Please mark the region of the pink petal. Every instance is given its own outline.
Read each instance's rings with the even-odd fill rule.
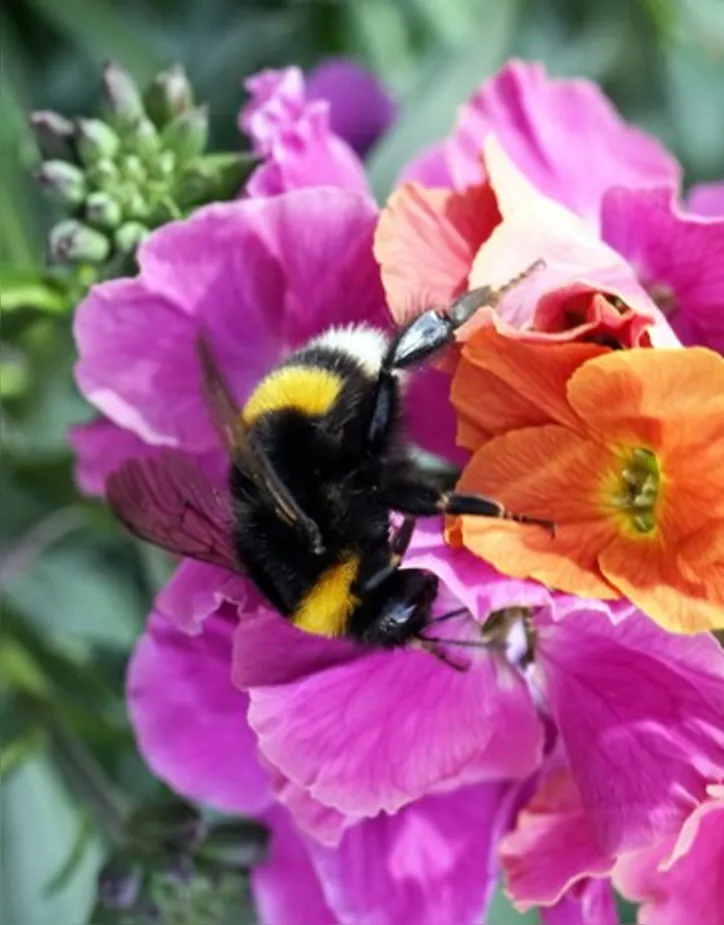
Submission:
[[[541,760],[542,731],[523,679],[501,658],[484,655],[467,672],[456,672],[424,652],[397,651],[375,653],[347,664],[326,669],[291,684],[252,689],[249,717],[263,755],[286,777],[326,805],[352,816],[372,816],[381,811],[392,812],[426,794],[477,781],[527,776]]]
[[[585,878],[606,876],[613,868],[614,858],[603,854],[597,844],[591,823],[584,810],[579,793],[568,769],[560,762],[555,762],[540,784],[536,793],[526,807],[519,813],[514,831],[505,836],[500,845],[501,862],[506,878],[506,889],[518,909],[525,911],[538,905],[553,906],[564,900],[568,891]]]
[[[578,328],[561,331],[538,330],[542,320],[551,317],[550,299],[566,299],[585,292],[601,292],[619,299],[637,316],[644,327],[652,343],[658,346],[679,345],[663,315],[640,284],[633,270],[622,256],[607,245],[581,219],[565,208],[537,191],[515,166],[495,138],[485,145],[485,163],[503,220],[478,250],[469,275],[469,286],[493,285],[500,286],[537,261],[544,260],[546,266],[534,272],[502,299],[496,311],[496,323],[506,332],[523,331],[528,339],[570,339],[577,336]],[[487,321],[483,315],[468,325],[470,332]]]
[[[175,790],[189,798],[230,813],[256,814],[263,811],[271,802],[267,776],[256,758],[256,739],[246,720],[249,697],[232,686],[230,678],[233,620],[217,614],[207,617],[202,635],[192,636],[180,631],[158,613],[153,613],[129,663],[127,683],[128,706],[140,750],[153,773]]]
[[[666,633],[637,610],[616,625],[600,610],[583,603],[558,622],[537,621],[538,655],[544,677],[547,702],[559,728],[574,777],[601,848],[608,853],[629,850],[650,843],[677,828],[704,794],[708,783],[724,776],[724,650],[708,635],[685,637]]]
[[[687,210],[695,215],[716,218],[724,217],[724,181],[696,185],[690,190],[687,201]]]
[[[202,623],[229,602],[238,607],[245,607],[248,598],[255,593],[246,580],[225,570],[206,563],[184,560],[158,595],[154,608],[157,613],[185,632],[195,635],[202,631]]]
[[[499,137],[504,148],[519,168],[541,191],[574,211],[596,227],[602,195],[611,185],[638,186],[678,182],[679,169],[675,160],[658,141],[624,122],[597,86],[585,80],[564,80],[549,78],[541,64],[513,61],[485,83],[460,113],[456,128],[448,144],[447,155],[455,186],[459,190],[482,179],[481,153],[485,139],[493,132]]]
[[[615,886],[629,899],[642,903],[638,920],[644,925],[679,925],[689,922],[699,925],[721,925],[721,918],[724,907],[724,878],[722,874],[722,860],[724,856],[724,787],[710,788],[710,799],[699,805],[685,823],[678,838],[665,839],[653,848],[622,857],[618,862],[614,875]]]
[[[462,547],[453,549],[446,542],[444,536],[444,523],[442,518],[426,518],[418,522],[411,545],[402,567],[417,568],[429,571],[438,576],[447,592],[453,599],[450,609],[456,606],[456,601],[465,606],[476,620],[484,622],[491,613],[505,608],[516,607],[545,607],[551,604],[551,595],[543,585],[535,581],[520,580],[501,575],[491,566]]]
[[[253,869],[251,875],[251,885],[259,922],[277,925],[339,925],[338,920],[329,907],[324,897],[320,882],[312,865],[306,842],[296,829],[286,812],[281,808],[276,806],[268,810],[262,820],[271,828],[271,854],[267,863]]]
[[[488,185],[477,187],[462,194],[440,189],[428,189],[417,184],[410,184],[394,192],[382,212],[375,235],[375,254],[380,264],[386,296],[392,314],[397,324],[403,324],[427,308],[446,304],[468,289],[468,276],[476,253],[501,219],[493,192]]]
[[[344,190],[309,190],[275,198],[213,205],[197,211],[191,218],[161,227],[144,243],[139,252],[141,271],[137,279],[113,281],[94,287],[76,313],[75,332],[79,353],[76,375],[82,391],[107,417],[149,443],[179,446],[200,454],[218,447],[201,397],[194,341],[200,329],[207,331],[241,401],[282,353],[331,325],[365,321],[384,325],[388,318],[371,244],[377,209],[368,198]]]
[[[453,188],[453,179],[448,166],[446,153],[448,148],[446,142],[437,142],[424,149],[407,163],[403,169],[395,185],[401,186],[407,183],[415,182],[427,187]]]
[[[396,110],[395,104],[375,75],[363,68],[350,58],[327,58],[309,74],[307,81],[307,96],[309,100],[322,99],[328,101],[331,128],[334,133],[345,141],[362,157],[388,128],[394,119]]]
[[[456,446],[455,438],[457,425],[454,410],[450,400],[451,377],[449,373],[428,366],[413,374],[405,390],[404,411],[406,430],[409,438],[417,445],[461,467],[465,464],[470,454],[466,451]]]
[[[545,925],[617,925],[619,918],[613,891],[609,879],[586,879],[578,883],[560,900],[554,906],[540,909],[541,922]]]
[[[362,164],[347,142],[335,134],[330,124],[330,105],[327,100],[307,98],[301,73],[297,67],[281,70],[266,70],[247,80],[244,85],[253,97],[240,114],[240,127],[250,136],[254,150],[263,156],[263,162],[253,173],[247,184],[247,193],[253,196],[274,196],[290,190],[318,186],[339,187],[365,193],[368,187]]]
[[[482,920],[495,887],[497,872],[495,844],[509,817],[508,799],[510,788],[503,783],[463,788],[452,793],[428,797],[403,809],[394,816],[381,815],[361,823],[346,833],[339,848],[333,850],[310,844],[311,855],[329,903],[340,925],[453,925],[478,925]]]
[[[674,329],[684,342],[705,345],[724,352],[724,210],[720,219],[702,218],[681,212],[676,205],[675,189],[669,187],[641,190],[618,187],[609,191],[604,198],[602,216],[602,234],[606,241],[626,258],[636,270],[642,283],[653,296],[657,293]]]
[[[147,457],[156,451],[131,431],[122,428],[105,418],[100,418],[90,423],[74,426],[68,432],[68,441],[76,456],[75,479],[82,492],[89,495],[103,495],[106,477],[115,469],[129,459]]]
[[[305,790],[295,785],[272,768],[270,770],[273,794],[276,800],[289,811],[297,828],[301,833],[317,842],[330,848],[337,848],[346,830],[360,820],[355,817],[345,815],[317,801]]]

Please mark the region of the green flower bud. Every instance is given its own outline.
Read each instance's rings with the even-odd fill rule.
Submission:
[[[113,237],[114,243],[118,251],[125,254],[132,254],[149,232],[148,228],[139,222],[126,222],[117,229]]]
[[[172,151],[162,151],[157,156],[149,165],[149,176],[153,179],[161,181],[169,181],[174,175],[176,168],[176,157]]]
[[[109,63],[106,68],[103,75],[103,85],[104,95],[111,113],[117,117],[120,123],[127,124],[143,116],[144,110],[142,99],[136,83],[126,71],[119,65],[115,63]]]
[[[177,116],[164,130],[162,134],[162,141],[165,147],[176,155],[177,162],[181,164],[186,163],[204,151],[208,138],[208,106],[201,106]]]
[[[130,154],[122,160],[120,164],[121,175],[126,179],[137,183],[142,184],[148,179],[148,173],[141,160],[136,154]]]
[[[81,204],[85,196],[86,186],[84,176],[81,170],[72,164],[59,160],[50,160],[42,163],[35,173],[35,179],[43,190],[50,196],[65,207],[74,208]]]
[[[147,113],[157,126],[163,127],[179,115],[191,109],[193,105],[193,94],[191,85],[182,66],[177,64],[159,73],[144,95],[144,100]]]
[[[51,230],[49,242],[49,250],[51,259],[55,262],[62,263],[101,263],[106,259],[110,251],[110,243],[104,235],[76,220],[68,220],[58,224]]]
[[[46,157],[67,159],[73,157],[73,138],[74,132],[72,123],[57,113],[50,111],[39,111],[32,114],[29,119],[30,125],[42,154]]]
[[[152,164],[161,150],[161,140],[156,128],[150,120],[144,116],[136,120],[128,126],[124,134],[126,148],[136,154],[147,163]]]
[[[117,154],[120,148],[120,140],[117,134],[110,126],[98,119],[92,119],[78,118],[76,122],[76,141],[79,156],[84,165],[90,166],[104,159],[113,159]]]
[[[89,223],[103,230],[112,230],[119,225],[122,219],[122,211],[119,203],[106,193],[98,191],[92,193],[87,197],[85,205],[85,217]]]
[[[141,191],[134,189],[132,193],[126,197],[123,210],[125,217],[136,220],[145,221],[148,219],[151,208],[145,196]]]
[[[88,184],[93,187],[112,194],[116,188],[120,181],[120,175],[116,164],[112,161],[103,159],[87,169],[85,174]]]

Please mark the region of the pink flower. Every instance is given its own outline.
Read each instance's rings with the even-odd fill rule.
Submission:
[[[453,285],[462,287],[480,284],[499,271],[501,251],[507,264],[513,261],[512,243],[530,242],[530,249],[555,253],[555,263],[565,254],[578,291],[616,295],[636,317],[650,316],[652,301],[659,305],[657,328],[665,315],[684,344],[699,343],[722,350],[724,306],[723,260],[724,202],[721,183],[693,189],[687,213],[677,203],[680,175],[677,163],[658,142],[622,121],[603,94],[587,81],[550,79],[540,65],[513,61],[482,86],[462,110],[450,139],[428,150],[406,168],[401,179],[437,188],[401,187],[383,214],[384,249],[377,243],[390,305],[398,318]],[[525,201],[501,205],[502,189],[486,151],[492,136],[540,195],[565,207],[569,234],[573,233],[572,212],[590,229],[570,236],[568,250],[561,250],[560,222],[564,213],[561,209],[549,240],[547,210],[531,209]],[[516,293],[529,309],[515,314],[508,299],[501,304],[500,318],[516,329],[551,332],[571,313],[571,294],[542,274],[539,289]],[[459,221],[462,205],[488,177],[501,214],[492,223],[481,214],[474,223]],[[601,333],[599,309],[574,300],[573,320],[562,329],[580,339],[575,317],[594,322]],[[619,258],[614,278],[604,282],[597,261],[616,251]],[[605,283],[625,283],[630,296],[632,277],[639,282],[633,301]],[[640,327],[637,339],[617,337],[624,347],[642,342]],[[431,261],[429,243],[439,239],[441,249]],[[391,208],[399,226],[385,229]],[[601,248],[597,259],[590,246],[597,237]],[[545,292],[549,305],[534,310]],[[415,274],[407,273],[406,267],[415,264]],[[586,241],[588,253],[575,243]]]
[[[696,811],[714,783],[724,778],[724,652],[710,636],[691,637],[685,645],[637,612],[621,612],[622,621],[614,624],[574,605],[571,613],[560,603],[557,622],[537,619],[538,664],[548,707],[560,733],[559,747],[547,762],[536,793],[518,816],[514,830],[501,843],[501,856],[509,893],[520,910],[539,905],[557,910],[608,889],[606,880],[618,870],[622,879],[664,857],[655,846],[670,845],[689,816]],[[653,920],[657,925],[678,925],[677,918]],[[591,925],[605,925],[605,915],[590,918]],[[633,867],[616,858],[638,857]],[[629,890],[635,900],[638,887]]]
[[[513,60],[482,85],[467,104],[461,108],[451,137],[440,144],[431,175],[417,165],[408,166],[403,176],[404,180],[414,179],[432,186],[449,185],[460,191],[484,179],[480,155],[484,142],[490,134],[495,134],[520,171],[543,193],[596,225],[603,193],[613,185],[638,186],[677,184],[680,170],[674,158],[653,138],[625,123],[596,85],[586,80],[555,79],[548,77],[542,65]],[[442,163],[451,182],[440,184]],[[431,154],[427,151],[423,164],[430,164]]]
[[[724,856],[724,785],[709,786],[707,797],[692,812],[678,835],[661,841],[653,847],[621,858],[614,869],[614,883],[621,893],[633,901],[643,903],[638,916],[641,925],[678,925],[687,921],[701,925],[720,925],[724,908],[724,877],[721,872]]]
[[[363,153],[392,119],[393,111],[391,101],[373,77],[351,62],[332,60],[311,75],[306,89],[301,69],[294,67],[278,70],[265,70],[245,80],[245,87],[252,96],[240,114],[239,127],[250,137],[254,151],[263,157],[263,162],[254,172],[247,184],[247,194],[254,196],[267,196],[307,186],[337,186],[365,192],[368,188],[362,164],[355,152]]]
[[[661,311],[639,282],[632,267],[583,220],[541,192],[519,171],[496,138],[490,138],[481,150],[479,162],[486,169],[487,183],[461,192],[408,185],[395,192],[383,210],[374,241],[390,308],[398,323],[407,320],[427,304],[444,304],[468,289],[485,285],[500,286],[537,261],[546,263],[502,299],[494,311],[481,311],[463,329],[459,338],[466,341],[480,326],[493,323],[508,335],[542,341],[580,340],[625,346],[674,345],[678,343]]]

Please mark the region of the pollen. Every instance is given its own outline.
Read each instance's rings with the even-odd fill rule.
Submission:
[[[660,492],[660,472],[657,457],[650,449],[636,448],[625,457],[619,476],[617,492],[614,496],[614,504],[618,510],[625,512],[630,523],[638,533],[650,533],[656,528],[656,509]]]

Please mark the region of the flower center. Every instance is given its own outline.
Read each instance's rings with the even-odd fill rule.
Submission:
[[[523,668],[534,659],[535,638],[532,622],[532,613],[531,608],[516,606],[492,612],[481,629],[480,635],[483,643],[491,648],[503,651],[508,661]]]
[[[652,451],[642,448],[635,448],[624,462],[620,475],[619,491],[613,500],[616,506],[627,513],[634,528],[641,533],[651,533],[656,525],[655,511],[660,489],[660,474],[657,458]]]

